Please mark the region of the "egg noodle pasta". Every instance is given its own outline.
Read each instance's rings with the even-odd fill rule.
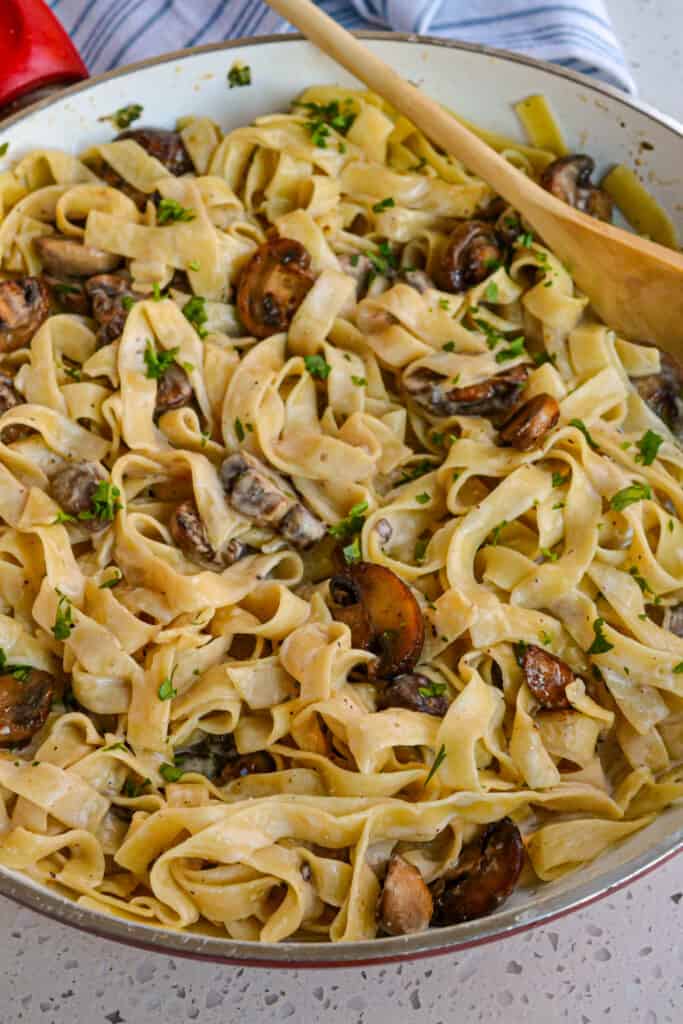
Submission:
[[[620,338],[598,321],[562,263],[490,189],[371,93],[323,85],[305,90],[288,113],[273,113],[226,134],[207,118],[184,117],[175,132],[137,128],[77,156],[48,149],[28,153],[0,178],[0,861],[90,908],[174,929],[202,927],[250,941],[354,941],[468,920],[496,909],[519,881],[540,884],[579,868],[642,827],[683,794],[683,476],[681,370],[646,340]],[[604,217],[611,201],[590,179],[591,158],[568,153],[545,99],[532,97],[517,106],[531,144],[482,133],[508,160],[587,212]],[[607,190],[635,202],[632,184],[614,171]],[[655,206],[645,204],[640,221],[664,230]]]

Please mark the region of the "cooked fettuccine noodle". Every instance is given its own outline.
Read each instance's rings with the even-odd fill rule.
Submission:
[[[675,433],[679,410],[658,349],[620,338],[595,318],[566,267],[475,178],[370,94],[327,87],[309,90],[293,108],[224,134],[207,119],[183,119],[174,144],[186,163],[178,169],[144,134],[115,140],[76,156],[44,149],[28,154],[0,178],[0,261],[6,281],[20,280],[19,301],[38,302],[25,280],[32,274],[52,297],[31,331],[0,331],[7,398],[0,421],[0,744],[0,863],[69,894],[83,906],[177,929],[200,925],[238,939],[352,941],[437,924],[477,916],[463,905],[463,876],[473,886],[501,818],[523,841],[527,885],[574,870],[640,828],[683,793],[683,644],[675,620],[683,592],[683,454]],[[526,174],[546,174],[558,154],[497,139],[499,150]],[[361,568],[386,569],[381,629],[370,621],[383,594],[363,592]],[[459,250],[453,239],[472,218],[484,232],[484,250]],[[504,428],[514,409],[536,397],[542,416]],[[399,921],[410,888],[428,907],[412,924]],[[407,872],[406,890],[383,881],[396,858]]]

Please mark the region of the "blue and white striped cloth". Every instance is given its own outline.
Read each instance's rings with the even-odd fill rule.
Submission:
[[[505,48],[556,63],[601,78],[628,91],[636,90],[603,0],[407,0],[318,0],[319,5],[348,29],[378,28],[424,33]],[[92,73],[97,73],[168,51],[243,36],[283,32],[289,27],[259,0],[49,0],[49,5],[67,29]]]

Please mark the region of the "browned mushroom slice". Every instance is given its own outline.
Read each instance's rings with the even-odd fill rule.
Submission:
[[[504,250],[493,226],[485,221],[472,220],[460,223],[451,235],[441,256],[435,275],[436,283],[442,290],[456,293],[461,292],[479,283],[489,276],[496,265],[504,260],[505,255]]]
[[[10,378],[0,373],[0,415],[19,405],[24,404],[25,400],[16,390]],[[14,424],[4,427],[0,436],[0,440],[5,444],[11,444],[30,433],[29,429],[20,424]]]
[[[175,543],[187,557],[194,561],[210,564],[215,567],[218,563],[217,554],[210,542],[205,527],[194,502],[189,500],[180,504],[173,512],[170,523],[170,532]]]
[[[35,239],[34,245],[44,269],[49,273],[59,278],[70,277],[82,278],[100,274],[105,274],[117,268],[122,262],[121,256],[88,246],[75,239],[53,235]]]
[[[22,669],[21,674],[8,673],[0,675],[0,747],[10,747],[27,743],[44,724],[47,718],[56,687],[55,679],[49,673],[35,669]]]
[[[669,608],[664,620],[666,628],[677,636],[683,637],[683,602]]]
[[[527,451],[537,446],[551,429],[555,427],[559,419],[560,411],[559,405],[554,397],[545,393],[533,397],[516,410],[500,429],[499,440],[502,445],[510,445],[521,451]]]
[[[575,680],[574,672],[564,661],[535,645],[530,645],[524,649],[521,664],[527,686],[542,707],[555,710],[570,709],[571,705],[566,695],[566,687]]]
[[[130,139],[134,141],[144,149],[149,155],[158,160],[166,167],[171,174],[177,176],[194,172],[194,166],[181,136],[178,131],[142,127],[125,131],[116,136],[115,141]]]
[[[430,891],[416,867],[397,854],[393,854],[390,859],[378,905],[378,918],[382,931],[389,935],[402,935],[424,931],[429,926],[433,912],[433,899]]]
[[[90,304],[84,281],[73,278],[60,277],[44,274],[43,279],[50,290],[54,302],[70,313],[85,316],[90,314]]]
[[[495,226],[496,233],[500,239],[508,248],[512,247],[523,231],[523,227],[519,216],[513,208],[507,207],[500,215],[496,221]]]
[[[50,485],[51,494],[64,513],[78,520],[80,525],[91,532],[98,532],[110,525],[110,521],[102,520],[96,516],[92,518],[82,518],[92,513],[92,503],[99,484],[106,479],[106,475],[97,463],[89,462],[79,462],[66,465],[52,477]]]
[[[261,244],[242,271],[237,292],[237,303],[240,319],[250,334],[262,338],[287,330],[296,311],[314,283],[314,276],[310,269],[311,256],[300,242],[285,238],[276,238]]]
[[[443,378],[428,370],[419,371],[408,378],[405,385],[408,393],[416,402],[435,417],[450,417],[458,415],[492,417],[506,413],[515,404],[525,385],[530,369],[529,365],[523,364],[514,367],[474,385],[445,390]]]
[[[294,546],[301,549],[309,548],[323,538],[326,532],[324,524],[289,493],[285,481],[250,454],[239,451],[227,457],[221,466],[220,475],[221,481],[234,509],[259,525],[277,530]]]
[[[11,352],[29,343],[31,339],[48,316],[50,307],[48,290],[42,280],[36,277],[26,277],[0,282],[0,353]]]
[[[159,416],[166,412],[186,406],[192,401],[194,392],[187,373],[182,366],[174,362],[162,373],[157,382],[157,393],[154,414]]]
[[[233,780],[245,777],[252,774],[270,773],[276,770],[275,761],[267,751],[257,751],[248,754],[242,755],[227,763],[221,773],[218,784],[225,784]]]
[[[86,282],[85,288],[92,304],[92,314],[98,325],[97,337],[100,348],[114,341],[122,334],[128,314],[134,301],[143,297],[132,291],[128,276],[121,274],[95,275]]]
[[[595,168],[595,162],[590,156],[583,154],[570,154],[555,161],[548,165],[541,175],[540,184],[559,199],[589,215],[608,222],[612,220],[613,206],[612,201],[608,194],[592,183],[591,176]]]
[[[683,366],[672,356],[660,349],[660,373],[640,377],[632,378],[632,383],[642,398],[679,438],[683,437],[683,404],[681,397],[683,390]]]
[[[367,562],[357,562],[346,568],[344,572],[333,577],[330,582],[331,609],[334,617],[349,626],[353,646],[377,654],[377,661],[369,666],[368,673],[372,678],[391,678],[411,671],[418,661],[424,642],[424,621],[419,606],[409,587],[394,573],[385,567]]]
[[[377,707],[381,710],[394,707],[403,708],[431,715],[435,717],[444,717],[449,707],[449,702],[445,694],[446,684],[436,684],[429,678],[419,673],[399,675],[381,690],[377,699]]]
[[[519,830],[509,818],[504,818],[486,828],[479,842],[465,849],[461,857],[462,862],[445,881],[432,887],[435,894],[435,911],[433,923],[439,926],[455,924],[475,919],[490,914],[509,897],[519,878],[524,862],[524,847]]]
[[[176,763],[182,766],[184,772],[194,772],[204,775],[212,781],[217,781],[228,764],[235,761],[238,756],[232,734],[204,734],[198,741],[185,748],[177,749],[174,753]]]

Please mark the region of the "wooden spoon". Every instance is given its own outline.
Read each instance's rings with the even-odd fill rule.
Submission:
[[[585,215],[550,194],[505,160],[434,101],[403,78],[360,41],[307,0],[268,0],[269,5],[294,25],[317,46],[402,113],[439,147],[461,160],[469,170],[478,175],[527,219],[541,238],[568,267],[574,279],[607,325],[630,339],[651,341],[680,359],[683,355],[683,257],[680,253]]]

